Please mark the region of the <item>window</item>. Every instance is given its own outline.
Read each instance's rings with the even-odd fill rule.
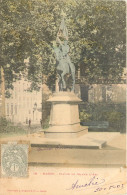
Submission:
[[[17,105],[15,105],[15,114],[17,114]]]
[[[112,86],[110,85],[111,86],[107,86],[106,94],[106,98],[107,102],[111,102],[112,100]]]
[[[17,89],[15,87],[15,98],[17,98]]]
[[[7,115],[9,115],[9,104],[7,104]]]
[[[82,85],[84,86],[80,86],[81,94],[81,99],[84,101],[88,101],[88,86]]]
[[[13,113],[13,104],[11,104],[11,116]]]
[[[102,98],[103,102],[106,102],[106,86],[102,86]]]

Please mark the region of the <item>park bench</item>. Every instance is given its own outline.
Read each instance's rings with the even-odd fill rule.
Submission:
[[[88,129],[93,130],[97,130],[95,129],[99,130],[103,129],[102,130],[104,129],[108,129],[109,127],[109,122],[107,121],[91,121],[87,122],[81,122],[81,125],[84,126],[88,126]]]

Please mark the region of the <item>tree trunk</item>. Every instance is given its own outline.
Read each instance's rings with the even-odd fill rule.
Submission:
[[[1,67],[1,97],[2,95],[1,100],[1,117],[6,117],[5,108],[5,83],[4,74],[4,70],[2,66]]]

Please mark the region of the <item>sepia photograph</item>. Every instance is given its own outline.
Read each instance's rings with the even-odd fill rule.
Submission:
[[[0,195],[43,195],[110,195],[127,195],[126,161],[126,80],[127,76],[126,57],[126,1],[122,0],[0,0]]]

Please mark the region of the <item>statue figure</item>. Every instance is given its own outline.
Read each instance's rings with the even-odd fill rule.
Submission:
[[[56,62],[57,68],[58,77],[59,91],[66,91],[67,89],[65,78],[65,75],[71,73],[72,80],[72,84],[71,91],[74,91],[75,79],[75,67],[73,63],[71,61],[69,54],[68,36],[68,32],[63,17],[63,19],[60,26],[59,30],[57,34],[56,42],[56,46],[54,47],[54,51],[56,55],[56,59],[57,63]]]

